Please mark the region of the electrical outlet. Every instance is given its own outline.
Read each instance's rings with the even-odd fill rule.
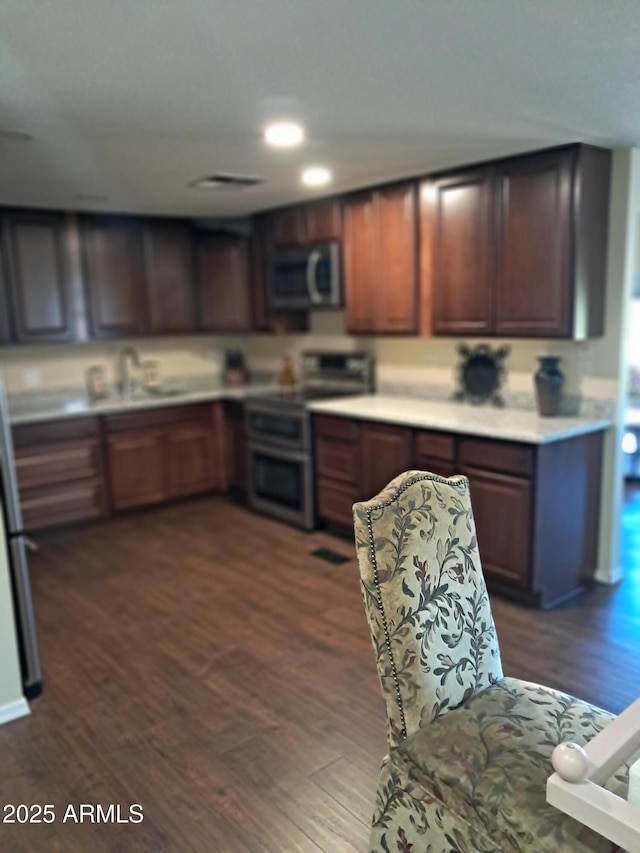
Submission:
[[[24,388],[36,388],[41,386],[41,374],[39,370],[35,368],[30,368],[22,371],[22,380]]]

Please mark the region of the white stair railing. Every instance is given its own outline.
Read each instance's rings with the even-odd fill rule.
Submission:
[[[640,766],[633,766],[630,775],[629,799],[625,800],[602,787],[605,782],[640,749],[640,698],[631,705],[588,743],[584,748],[574,745],[560,744],[554,751],[552,761],[556,772],[547,780],[547,802],[631,853],[640,853]]]

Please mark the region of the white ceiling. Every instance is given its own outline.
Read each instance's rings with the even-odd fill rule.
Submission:
[[[302,166],[321,162],[334,170],[336,191],[542,146],[579,140],[606,145],[634,145],[640,141],[640,2],[632,0],[298,0],[3,0],[0,10],[0,129],[25,130],[34,136],[32,143],[0,142],[0,203],[209,216],[238,215],[308,197],[313,193],[298,183]],[[266,149],[259,135],[265,121],[287,111],[305,123],[309,140],[301,149],[286,152]],[[189,189],[185,184],[217,170],[263,176],[264,185],[236,193]],[[106,202],[79,201],[77,193],[107,195]]]

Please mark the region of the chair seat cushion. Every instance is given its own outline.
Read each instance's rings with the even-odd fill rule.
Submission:
[[[545,852],[574,851],[610,851],[617,849],[612,844],[546,803],[546,780],[552,772],[551,753],[558,742],[569,741],[584,744],[613,719],[612,715],[589,704],[554,690],[511,678],[505,678],[475,696],[468,703],[439,717],[404,740],[389,756],[397,770],[478,830],[486,839],[495,842],[500,850]],[[626,776],[625,772],[613,778],[606,787],[626,797]]]

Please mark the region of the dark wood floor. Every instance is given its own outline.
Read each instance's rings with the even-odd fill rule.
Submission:
[[[309,535],[255,516],[221,498],[209,498],[115,520],[99,526],[48,536],[32,561],[32,577],[46,685],[45,694],[32,704],[32,716],[0,728],[0,803],[53,803],[59,819],[52,826],[0,826],[0,852],[9,853],[137,853],[141,851],[188,853],[361,853],[365,850],[378,766],[385,749],[384,716],[350,542],[322,533]],[[552,684],[617,711],[640,694],[640,493],[630,496],[625,535],[629,573],[622,587],[598,590],[558,610],[542,614],[496,599],[493,603],[507,673]],[[68,803],[120,804],[125,815],[131,802],[144,805],[143,824],[98,826],[60,822]],[[326,544],[352,558],[336,567],[309,555],[312,548]]]

